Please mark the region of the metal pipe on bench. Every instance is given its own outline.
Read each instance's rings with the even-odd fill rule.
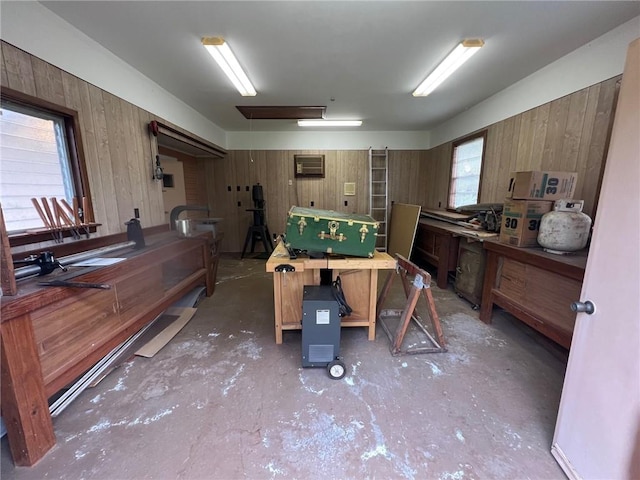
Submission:
[[[58,259],[59,263],[64,266],[99,256],[135,246],[135,242],[132,241],[122,243],[85,251]],[[40,273],[40,267],[32,265],[15,269],[15,278],[19,279],[38,274]]]

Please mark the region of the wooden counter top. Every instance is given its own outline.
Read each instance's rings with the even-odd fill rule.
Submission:
[[[27,310],[33,310],[78,294],[79,288],[39,286],[37,282],[57,280],[71,280],[80,282],[107,283],[121,267],[119,263],[107,266],[95,267],[66,266],[67,272],[57,269],[48,275],[27,277],[17,281],[18,292],[14,296],[4,296],[0,298],[1,311],[0,322],[5,322]],[[139,260],[135,258],[145,255],[153,250],[162,248],[165,257],[171,255],[171,250],[180,251],[176,247],[184,240],[201,243],[210,236],[210,232],[203,232],[192,237],[180,238],[175,231],[169,231],[145,238],[145,247],[137,250],[132,247],[97,255],[102,258],[127,258],[127,268],[132,270],[143,266],[151,261],[148,257]],[[168,258],[164,258],[157,261],[164,261]]]
[[[293,260],[289,259],[289,255],[287,250],[281,242],[279,242],[266,263],[266,272],[275,272],[275,268],[280,265],[287,264],[292,266],[299,272],[311,269],[390,269],[395,268],[396,263],[395,259],[385,252],[374,251],[374,258],[357,257],[334,255],[330,255],[325,258],[316,259],[305,256],[300,256]]]
[[[534,265],[542,269],[545,269],[579,281],[583,280],[587,259],[588,250],[586,249],[570,254],[562,255],[545,252],[542,247],[516,247],[501,243],[496,239],[491,239],[486,241],[483,245],[486,250],[510,257],[521,262]]]
[[[488,239],[497,238],[499,234],[480,230],[476,230],[457,225],[444,221],[423,217],[419,221],[420,224],[428,225],[432,229],[440,233],[444,233],[455,236],[462,236],[475,239],[481,241]]]

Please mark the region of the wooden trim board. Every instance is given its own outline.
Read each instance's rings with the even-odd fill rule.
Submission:
[[[197,310],[196,308],[169,307],[161,316],[173,316],[178,317],[173,321],[157,335],[135,352],[135,355],[151,358],[163,348],[191,319]]]

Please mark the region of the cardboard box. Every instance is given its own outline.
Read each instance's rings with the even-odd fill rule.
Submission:
[[[499,241],[506,244],[519,247],[523,247],[538,246],[537,239],[540,222],[542,216],[553,209],[554,201],[524,200],[508,200],[504,203]]]
[[[526,200],[554,200],[566,198],[570,200],[574,196],[577,180],[577,173],[573,172],[526,171],[511,173],[507,198]]]

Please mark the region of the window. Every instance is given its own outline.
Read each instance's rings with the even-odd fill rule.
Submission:
[[[79,159],[74,128],[76,123],[75,112],[49,103],[14,92],[7,93],[3,88],[0,112],[0,196],[7,232],[17,235],[28,230],[44,228],[44,224],[32,202],[31,198],[64,199],[71,205],[74,197],[87,196],[82,175],[84,168]]]
[[[449,190],[448,208],[454,209],[461,206],[474,204],[478,203],[480,183],[484,153],[484,147],[486,136],[486,131],[453,143],[451,180]]]

